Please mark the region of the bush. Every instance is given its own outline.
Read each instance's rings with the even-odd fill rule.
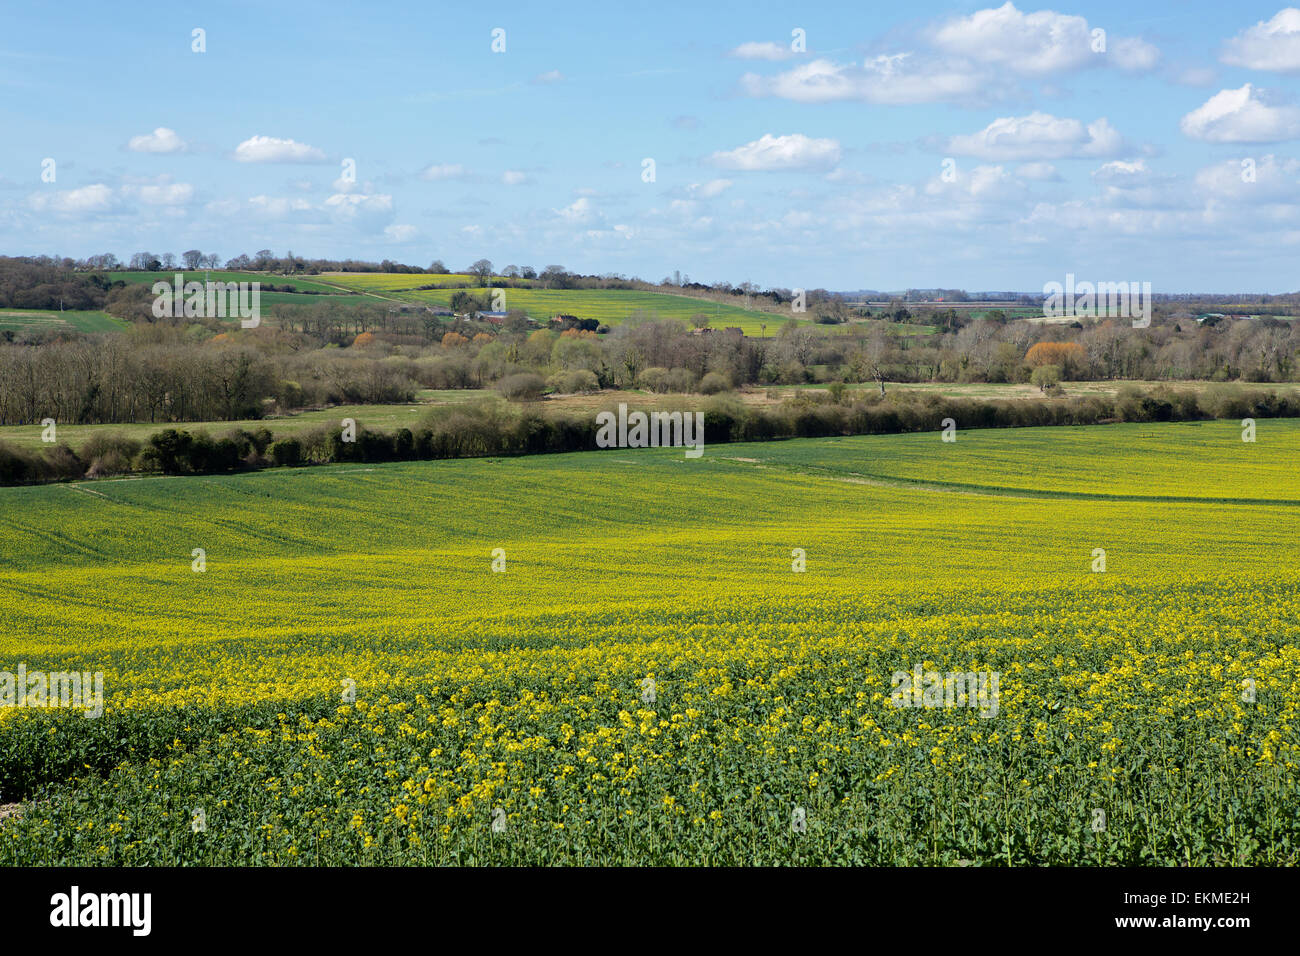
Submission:
[[[547,380],[547,385],[556,392],[567,393],[593,392],[599,390],[599,380],[593,372],[585,369],[557,372]]]
[[[664,391],[678,393],[686,393],[695,390],[697,381],[696,376],[689,369],[679,368],[674,368],[669,370],[664,380]]]
[[[729,377],[719,372],[708,372],[701,380],[699,384],[699,391],[706,395],[712,395],[732,390],[733,386]]]
[[[290,437],[272,443],[269,448],[269,456],[275,466],[295,466],[301,464],[303,457],[302,443],[296,438]]]
[[[43,477],[36,456],[25,450],[4,441],[0,441],[0,482],[7,484],[17,484]]]
[[[505,397],[513,401],[535,401],[541,398],[546,388],[546,382],[541,376],[534,373],[519,373],[505,377],[496,384],[496,390]]]
[[[114,453],[129,463],[139,453],[142,443],[119,432],[101,432],[93,432],[81,446],[80,457],[87,461],[93,461],[98,458]]]
[[[193,441],[192,436],[187,432],[169,428],[150,437],[149,442],[150,460],[165,474],[172,475],[181,473],[184,463],[188,463],[190,447]]]
[[[133,458],[125,455],[117,449],[110,449],[90,459],[90,464],[86,472],[86,477],[91,478],[109,477],[125,474],[131,471]]]
[[[645,389],[656,392],[662,392],[668,390],[662,386],[668,374],[668,369],[660,367],[650,367],[643,370],[637,377],[636,384]]]

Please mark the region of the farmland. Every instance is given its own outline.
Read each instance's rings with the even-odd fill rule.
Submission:
[[[304,278],[263,273],[240,272],[223,270],[165,271],[119,271],[111,274],[112,280],[135,284],[152,285],[158,281],[174,283],[176,274],[182,274],[184,283],[209,281],[218,282],[257,282],[264,286],[290,287],[291,293],[341,295],[347,295],[346,291],[325,283]]]
[[[698,314],[707,315],[713,328],[739,327],[748,335],[761,335],[766,324],[768,335],[774,335],[781,324],[796,316],[791,313],[769,313],[684,295],[623,289],[578,289],[510,288],[498,287],[505,309],[520,309],[541,322],[557,314],[570,314],[614,327],[639,311],[656,318],[689,322]],[[469,276],[338,274],[326,277],[341,286],[405,301],[447,307],[458,290],[450,288],[420,290],[418,286],[447,283],[463,284],[472,280]],[[470,288],[475,295],[490,298],[493,290],[489,288]]]
[[[127,323],[103,312],[88,310],[46,310],[0,309],[0,332],[8,331],[58,330],[63,329],[89,333],[117,331],[126,327]]]
[[[961,432],[954,444],[930,434],[718,446],[694,462],[671,450],[623,450],[515,459],[289,469],[240,476],[140,479],[0,490],[0,669],[103,671],[106,713],[98,720],[59,710],[0,708],[0,801],[23,804],[0,824],[0,863],[472,863],[1295,864],[1298,858],[1296,719],[1300,703],[1300,550],[1293,533],[1300,482],[1292,466],[1300,422],[1272,420],[1246,445],[1235,422]],[[997,711],[893,707],[890,675],[914,668],[1001,674]],[[794,573],[792,550],[806,551],[806,571]]]

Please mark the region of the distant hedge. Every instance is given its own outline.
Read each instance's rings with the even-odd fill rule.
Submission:
[[[537,407],[490,400],[432,408],[414,431],[403,427],[389,434],[356,426],[355,435],[327,425],[275,441],[269,429],[235,430],[214,439],[205,432],[167,428],[142,443],[108,431],[95,434],[77,451],[63,443],[35,452],[0,441],[0,484],[8,485],[102,477],[126,473],[207,474],[336,462],[381,462],[543,454],[597,449],[595,412],[545,411]],[[903,391],[844,400],[844,393],[806,392],[773,407],[747,406],[733,395],[721,395],[703,402],[706,444],[940,430],[949,417],[962,429],[1252,418],[1300,417],[1300,399],[1276,393],[1209,389],[1202,392],[1159,389],[1144,392],[1128,386],[1115,395],[1017,400],[977,400]],[[665,407],[661,411],[697,410]]]

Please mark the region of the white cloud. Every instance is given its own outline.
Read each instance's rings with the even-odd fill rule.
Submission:
[[[1300,138],[1300,110],[1290,106],[1270,104],[1266,93],[1247,83],[1237,90],[1225,89],[1216,94],[1200,107],[1186,114],[1180,122],[1181,131],[1190,138],[1217,143],[1267,143]]]
[[[1096,36],[1084,17],[1057,13],[1049,10],[1024,13],[1008,2],[999,7],[982,9],[968,16],[948,20],[931,32],[931,40],[938,49],[982,63],[996,64],[1007,70],[1024,75],[1039,76],[1112,62],[1121,69],[1133,71],[1151,69],[1159,59],[1159,50],[1139,38]]]
[[[825,59],[817,59],[770,78],[751,73],[741,76],[740,86],[750,96],[772,96],[797,102],[812,103],[853,100],[885,105],[903,105],[937,102],[966,102],[993,99],[1005,94],[1006,84],[999,79],[961,64],[915,58],[910,52],[870,58],[861,65],[841,64]]]
[[[1144,159],[1139,159],[1131,162],[1116,160],[1104,164],[1092,173],[1092,179],[1099,184],[1121,188],[1132,188],[1150,183],[1153,178],[1151,170],[1147,166]]]
[[[523,184],[528,182],[528,177],[524,172],[516,170],[508,170],[503,173],[502,178],[503,184],[511,186]]]
[[[1279,159],[1270,153],[1259,158],[1231,159],[1203,168],[1196,173],[1195,184],[1211,198],[1235,202],[1276,202],[1280,200],[1300,200],[1300,161],[1293,159]]]
[[[165,154],[183,151],[186,147],[186,143],[173,130],[163,127],[159,127],[150,134],[139,135],[131,138],[128,143],[128,149],[135,152]]]
[[[352,223],[377,229],[391,218],[393,207],[392,195],[381,194],[337,193],[325,199],[324,207],[335,222]]]
[[[69,216],[109,211],[116,204],[113,189],[105,184],[94,184],[69,190],[61,190],[51,193],[36,193],[29,197],[29,206],[38,211],[47,211]]]
[[[594,215],[594,210],[590,201],[587,197],[581,197],[568,206],[561,209],[555,210],[556,214],[570,222],[577,223],[583,223],[590,222]]]
[[[777,61],[786,59],[792,55],[792,51],[786,46],[769,41],[767,42],[749,42],[743,43],[731,50],[729,55],[738,58]]]
[[[1278,12],[1271,20],[1258,22],[1227,42],[1219,59],[1226,64],[1252,69],[1286,72],[1300,70],[1300,9],[1289,7]]]
[[[429,181],[436,181],[465,178],[467,172],[465,167],[459,164],[432,164],[420,172],[420,178]]]
[[[1137,38],[1118,38],[1109,48],[1109,56],[1120,69],[1131,72],[1145,71],[1154,68],[1160,60],[1159,50],[1152,44]]]
[[[320,149],[288,139],[260,136],[254,136],[236,146],[234,157],[237,161],[255,163],[320,163],[326,160],[325,154]]]
[[[1000,7],[980,10],[966,17],[953,18],[934,31],[932,38],[936,46],[950,53],[969,57],[976,61],[1000,64],[1014,71],[1027,74],[1041,74],[1078,68],[1086,64],[1094,57],[1086,18],[1045,11],[1023,14],[1010,1]]]
[[[1078,120],[1058,117],[1035,111],[1027,116],[998,118],[978,133],[951,137],[947,148],[951,153],[993,160],[1032,160],[1111,156],[1121,151],[1123,142],[1119,134],[1104,117],[1086,126]]]
[[[982,201],[1013,197],[1023,189],[1000,165],[980,165],[967,170],[959,170],[957,175],[950,180],[945,180],[941,174],[926,184],[925,192],[932,196],[948,195]]]
[[[385,227],[384,232],[385,236],[391,240],[400,243],[407,242],[415,238],[418,234],[418,229],[414,225],[402,224],[394,224]]]
[[[719,166],[741,170],[783,170],[832,167],[839,162],[841,155],[840,145],[837,140],[826,138],[810,138],[802,134],[794,134],[779,136],[764,134],[761,138],[732,150],[716,152],[711,156],[712,162]]]
[[[705,199],[715,198],[734,184],[731,180],[719,178],[703,183],[690,184],[687,191],[694,197]]]
[[[561,71],[557,69],[553,69],[539,74],[534,78],[533,82],[537,84],[551,84],[560,82],[565,78]]]

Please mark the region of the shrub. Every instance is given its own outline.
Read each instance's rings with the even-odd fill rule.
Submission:
[[[661,367],[650,367],[641,371],[635,382],[643,388],[656,392],[662,392],[667,390],[664,386],[664,382],[668,374],[668,370]]]
[[[687,369],[681,368],[673,368],[668,371],[663,383],[663,390],[668,392],[683,393],[690,392],[695,389],[697,380],[695,375]]]
[[[540,375],[533,373],[517,373],[502,379],[496,385],[496,390],[505,397],[513,401],[534,401],[540,399],[546,388],[546,382]]]
[[[273,442],[269,448],[269,454],[274,466],[297,466],[303,461],[303,452],[302,443],[296,438],[290,437]]]
[[[708,372],[701,380],[699,384],[699,391],[706,395],[712,395],[732,390],[733,386],[729,377],[719,372]],[[842,389],[843,383],[837,383]]]
[[[190,447],[193,441],[192,436],[187,432],[169,428],[150,437],[149,442],[150,458],[163,473],[171,475],[180,474],[183,468],[183,462],[188,463]]]
[[[599,380],[593,372],[585,369],[557,372],[547,380],[547,385],[556,392],[567,393],[594,392],[599,390]]]

